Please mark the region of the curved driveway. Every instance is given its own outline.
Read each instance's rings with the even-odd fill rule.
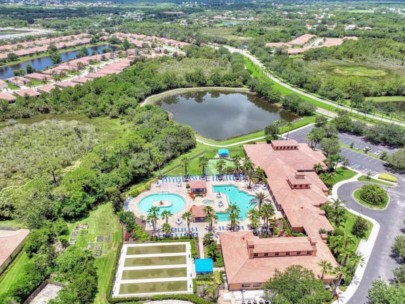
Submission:
[[[373,210],[366,208],[359,204],[353,199],[352,194],[355,190],[361,187],[365,183],[359,182],[354,182],[342,185],[337,191],[339,198],[346,201],[346,206],[351,209],[374,219],[380,224],[380,230],[365,271],[364,275],[356,292],[350,300],[350,303],[357,304],[363,304],[368,302],[367,299],[368,290],[374,280],[381,278],[387,281],[393,278],[393,270],[399,265],[392,255],[391,248],[396,236],[402,233],[401,229],[404,229],[405,211],[405,193],[401,193],[401,189],[405,188],[405,177],[399,176],[399,183],[395,188],[391,187],[385,187],[390,196],[390,202],[388,206],[385,210]]]

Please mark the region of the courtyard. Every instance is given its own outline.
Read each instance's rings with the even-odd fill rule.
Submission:
[[[191,254],[191,246],[189,242],[157,243],[127,244],[123,245],[116,275],[113,291],[113,297],[120,297],[146,296],[165,293],[166,294],[193,293],[193,285],[192,280],[194,276],[192,259]]]

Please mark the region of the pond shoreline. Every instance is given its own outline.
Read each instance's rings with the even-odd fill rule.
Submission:
[[[162,92],[162,93],[152,95],[146,98],[141,104],[141,106],[150,105],[154,105],[163,98],[169,97],[180,94],[191,92],[215,91],[242,93],[256,95],[256,93],[251,91],[247,88],[239,87],[195,87],[191,88],[182,88],[174,89]]]

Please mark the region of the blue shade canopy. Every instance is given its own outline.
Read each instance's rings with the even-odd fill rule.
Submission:
[[[229,150],[227,149],[222,149],[224,148],[218,150],[218,154],[221,156],[229,156]]]
[[[208,258],[204,259],[195,259],[195,265],[196,273],[199,274],[208,273],[212,273],[213,271],[213,261],[211,258]]]

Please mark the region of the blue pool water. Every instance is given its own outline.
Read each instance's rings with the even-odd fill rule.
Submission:
[[[232,204],[236,204],[240,210],[240,220],[245,220],[249,211],[256,205],[251,203],[252,199],[255,199],[255,197],[245,192],[238,189],[238,187],[229,185],[221,185],[219,186],[214,186],[213,188],[214,192],[219,192],[224,195],[228,196],[228,201]],[[218,221],[227,221],[229,220],[227,212],[217,212]]]
[[[138,206],[141,211],[146,214],[147,214],[149,210],[154,202],[159,202],[161,201],[166,202],[168,201],[172,203],[171,206],[161,207],[159,207],[159,213],[160,215],[163,210],[168,210],[173,214],[180,212],[185,206],[185,200],[180,196],[176,194],[168,193],[159,193],[155,194],[152,194],[145,197],[139,202]]]

